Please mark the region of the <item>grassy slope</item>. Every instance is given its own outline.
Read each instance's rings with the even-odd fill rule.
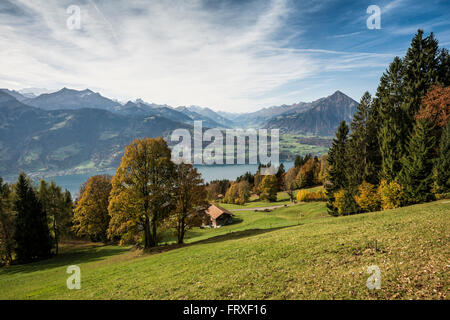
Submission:
[[[14,298],[131,299],[211,299],[262,299],[266,298],[291,299],[350,299],[371,299],[448,298],[449,278],[450,204],[448,200],[387,211],[336,218],[322,218],[325,212],[322,204],[312,203],[300,205],[302,215],[299,226],[298,206],[279,209],[271,213],[240,213],[248,230],[241,232],[239,224],[211,231],[198,237],[218,236],[163,253],[141,256],[138,252],[115,246],[96,247],[65,254],[51,260],[23,266],[16,266],[0,269],[0,298],[10,299]],[[78,264],[82,272],[82,290],[69,291],[65,285],[68,276],[65,272],[67,265]],[[382,273],[382,290],[370,291],[366,288],[367,267],[374,264],[378,265]],[[378,251],[373,248],[376,239]]]

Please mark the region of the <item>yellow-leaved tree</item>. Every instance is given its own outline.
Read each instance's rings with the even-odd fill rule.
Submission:
[[[76,203],[74,211],[73,224],[73,229],[78,236],[87,236],[93,241],[100,241],[105,242],[107,239],[107,231],[110,219],[108,212],[108,205],[110,193],[112,188],[111,181],[111,176],[105,175],[97,175],[89,178],[86,183],[84,183],[80,189],[80,198]]]
[[[126,149],[120,165],[115,174],[112,181],[112,188],[108,210],[111,218],[108,230],[108,235],[111,239],[117,236],[121,238],[122,242],[131,242],[142,241],[144,249],[156,246],[159,240],[158,229],[162,224],[173,208],[174,200],[174,193],[173,182],[175,174],[174,165],[171,159],[171,152],[166,142],[161,137],[157,138],[146,138],[134,140]]]
[[[176,231],[178,244],[182,244],[183,243],[186,230],[195,226],[199,226],[202,224],[204,216],[202,214],[207,207],[207,203],[206,199],[207,195],[206,189],[200,174],[197,171],[191,164],[181,163],[175,165],[174,194],[175,207],[169,219],[170,225],[174,227]]]

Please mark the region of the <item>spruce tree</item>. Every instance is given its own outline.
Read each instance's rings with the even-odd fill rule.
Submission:
[[[435,161],[435,173],[436,191],[439,193],[450,193],[450,122],[448,122],[443,131],[441,136],[438,156]]]
[[[443,86],[446,87],[450,85],[450,57],[449,53],[447,49],[444,48],[440,51],[438,59],[439,63],[438,69],[437,82]]]
[[[376,102],[379,119],[380,128],[378,132],[378,138],[381,161],[380,166],[380,178],[390,181],[394,180],[400,171],[401,167],[400,159],[404,153],[405,144],[404,137],[408,131],[404,131],[402,123],[407,119],[403,106],[404,92],[403,66],[401,58],[396,57],[387,70],[381,77],[379,86],[377,90],[377,95]]]
[[[407,153],[402,159],[402,170],[399,176],[399,183],[404,187],[405,202],[409,204],[430,201],[434,199],[434,194],[432,193],[433,183],[433,159],[435,143],[435,137],[431,134],[433,130],[433,125],[427,120],[421,120],[416,122],[411,136],[407,146]]]
[[[361,99],[356,112],[350,125],[351,129],[351,133],[349,138],[347,152],[348,163],[347,168],[347,177],[349,184],[352,188],[356,188],[364,181],[368,181],[372,183],[376,183],[377,179],[376,164],[372,153],[378,151],[378,141],[374,118],[371,118],[373,113],[372,106],[372,98],[369,92],[366,92]]]
[[[1,176],[0,179],[0,266],[11,263],[13,259],[13,254],[15,245],[13,237],[14,229],[14,216],[12,208],[11,193],[11,188],[7,183],[3,183]]]
[[[415,122],[414,118],[421,105],[422,99],[426,94],[429,88],[437,81],[439,73],[439,51],[438,42],[434,37],[433,33],[424,38],[423,30],[419,30],[412,40],[411,45],[407,52],[403,61],[404,67],[404,88],[405,92],[403,108],[407,118],[403,119],[402,124],[406,133],[410,134]]]
[[[331,215],[338,215],[336,208],[333,206],[334,200],[334,193],[347,187],[347,180],[346,169],[347,161],[346,154],[347,140],[349,129],[345,121],[342,121],[339,126],[336,134],[336,138],[333,139],[332,145],[329,151],[327,160],[329,165],[328,180],[325,186],[326,193],[328,200],[327,206]]]
[[[48,227],[46,214],[37,198],[30,181],[23,172],[19,176],[18,180],[15,186],[15,209],[17,213],[15,231],[14,237],[17,244],[16,252],[18,261],[23,262],[29,262],[35,260],[44,259],[50,257],[52,246]]]

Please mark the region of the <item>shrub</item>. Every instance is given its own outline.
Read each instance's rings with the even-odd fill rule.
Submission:
[[[327,199],[324,189],[321,189],[315,192],[309,192],[308,190],[302,189],[297,193],[296,197],[299,202],[314,201],[326,201]]]
[[[383,210],[391,209],[400,207],[402,203],[403,197],[403,187],[399,183],[395,181],[387,182],[386,180],[382,180],[378,189],[378,191],[381,201],[381,206]]]
[[[335,200],[332,205],[336,208],[339,215],[342,215],[344,211],[344,204],[345,190],[341,189],[333,195]]]
[[[347,215],[351,214],[356,213],[359,211],[359,207],[354,198],[354,196],[351,191],[346,190],[342,189],[335,193],[334,194],[335,202],[334,200],[333,205],[337,210],[338,215]]]
[[[354,197],[356,202],[361,209],[366,212],[378,211],[381,206],[381,202],[380,195],[377,191],[377,187],[367,182],[363,182],[358,188],[359,194]]]
[[[296,197],[299,202],[307,201],[309,196],[309,192],[307,190],[303,189],[302,189],[300,190],[299,190]]]
[[[324,189],[317,190],[319,191],[309,193],[308,200],[311,201],[326,201],[327,199]]]
[[[441,193],[434,195],[436,196],[436,200],[449,199],[450,199],[450,193]]]

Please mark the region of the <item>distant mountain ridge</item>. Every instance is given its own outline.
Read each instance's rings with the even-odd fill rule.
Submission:
[[[103,96],[88,89],[80,91],[64,88],[56,92],[42,94],[33,98],[28,98],[16,90],[0,89],[0,175],[15,174],[22,170],[37,173],[73,173],[114,168],[118,165],[125,146],[135,138],[161,136],[166,137],[176,129],[183,128],[191,130],[194,120],[203,120],[203,128],[277,128],[283,133],[299,133],[318,136],[332,136],[341,120],[350,121],[358,103],[339,91],[327,97],[308,103],[302,102],[291,105],[276,106],[245,114],[233,114],[195,106],[171,108],[172,106],[147,103],[140,99],[123,104]]]
[[[46,110],[56,110],[79,109],[86,108],[107,110],[112,111],[120,104],[117,102],[102,96],[98,93],[96,93],[88,89],[80,91],[66,88],[65,88],[53,93],[48,93],[42,94],[34,98],[23,100],[24,103],[31,106]]]
[[[26,105],[4,92],[0,92],[0,176],[15,174],[23,170],[29,173],[79,173],[95,170],[111,169],[118,166],[125,146],[129,144],[135,138],[163,136],[167,137],[173,130],[181,128],[192,129],[189,125],[155,115],[141,117],[120,115],[107,110],[86,108],[80,109],[56,110],[45,110]]]
[[[274,117],[268,121],[266,126],[269,128],[280,128],[281,133],[298,133],[321,136],[333,136],[340,122],[344,120],[350,123],[358,105],[356,101],[339,91],[329,96],[301,106],[302,110],[294,108],[278,116]]]

